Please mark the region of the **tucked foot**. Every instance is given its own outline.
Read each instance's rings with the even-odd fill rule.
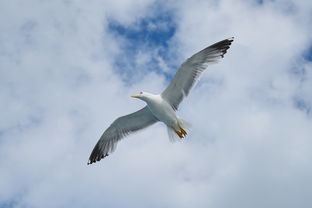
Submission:
[[[187,134],[187,132],[182,128],[180,128],[180,130],[181,134],[185,137]]]
[[[181,139],[186,138],[184,137],[188,134],[187,133],[183,128],[180,128],[180,131],[175,131],[176,133],[179,137]]]
[[[180,139],[183,139],[184,138],[182,133],[179,131],[175,131],[177,135],[178,135]]]

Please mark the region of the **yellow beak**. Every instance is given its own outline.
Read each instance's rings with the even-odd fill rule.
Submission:
[[[141,96],[139,95],[133,95],[130,97],[135,98],[139,98]]]

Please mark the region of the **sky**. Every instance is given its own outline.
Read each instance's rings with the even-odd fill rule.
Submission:
[[[305,0],[195,0],[191,1],[137,0],[101,1],[48,0],[2,0],[0,4],[0,111],[0,208],[108,207],[112,208],[127,207],[171,207],[187,208],[192,207],[235,208],[312,207],[311,191],[312,183],[312,37],[310,29],[312,25],[312,2]],[[168,84],[182,62],[196,52],[216,42],[234,36],[234,41],[226,56],[217,64],[210,66],[178,111],[178,115],[192,124],[192,128],[185,140],[173,143],[169,142],[165,125],[158,123],[119,142],[115,152],[100,162],[87,166],[88,158],[95,144],[105,129],[118,117],[139,109],[145,105],[142,101],[129,98],[133,94],[142,91],[160,93]]]

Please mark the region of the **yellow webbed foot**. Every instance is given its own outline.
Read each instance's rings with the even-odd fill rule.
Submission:
[[[187,132],[182,128],[180,128],[180,130],[181,134],[185,137],[187,134]]]
[[[176,133],[179,137],[181,140],[183,138],[183,134],[179,131],[175,131]]]
[[[180,131],[175,131],[177,135],[178,135],[180,139],[183,139],[187,134],[187,132],[182,128],[180,128]]]

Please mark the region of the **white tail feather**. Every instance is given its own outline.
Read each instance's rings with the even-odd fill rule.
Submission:
[[[188,122],[180,118],[178,118],[178,123],[181,128],[189,130],[191,129],[192,125]]]
[[[170,143],[171,142],[181,141],[182,139],[177,135],[176,131],[172,128],[167,126],[167,130]],[[178,131],[182,128],[183,129],[191,130],[190,129],[192,125],[188,122],[180,118],[178,118],[178,126],[179,126],[177,131]],[[186,136],[186,135],[185,133],[182,138]]]
[[[167,126],[167,130],[170,143],[171,141],[172,143],[180,140],[178,136],[172,128]]]

